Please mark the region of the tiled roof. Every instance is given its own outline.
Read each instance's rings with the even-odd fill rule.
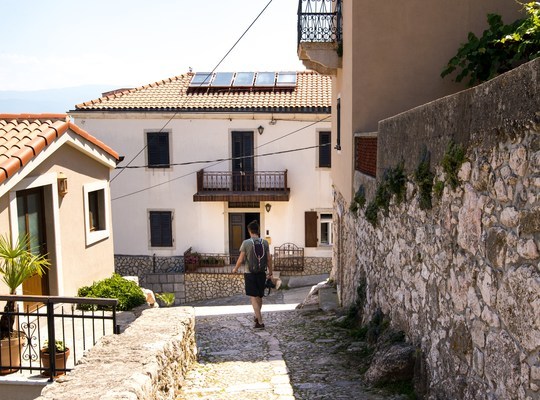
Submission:
[[[70,121],[66,114],[0,114],[0,183],[11,177],[57,138],[64,134],[69,129],[118,160],[118,154],[103,143]]]
[[[297,86],[291,89],[273,88],[201,88],[194,90],[188,86],[194,73],[188,73],[137,88],[110,92],[108,96],[76,105],[76,110],[93,111],[172,111],[195,112],[238,112],[329,113],[331,104],[331,77],[325,76],[312,71],[297,72]]]

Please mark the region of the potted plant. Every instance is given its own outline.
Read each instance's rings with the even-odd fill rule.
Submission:
[[[195,252],[188,252],[184,257],[184,262],[186,267],[186,271],[189,272],[194,272],[199,265],[200,261],[200,257],[199,253]]]
[[[55,352],[55,370],[57,376],[65,374],[65,370],[70,353],[70,349],[66,347],[62,340],[56,340],[54,344]],[[45,340],[43,346],[40,350],[40,356],[43,369],[42,375],[46,376],[50,376],[51,373],[50,368],[50,363],[51,357],[49,345],[48,340]]]
[[[14,243],[8,235],[2,235],[0,238],[0,279],[7,285],[10,295],[15,295],[18,287],[24,282],[36,274],[41,277],[50,264],[45,255],[35,254],[29,249],[30,237],[26,236]],[[9,365],[9,367],[0,368],[0,374],[6,374],[15,372],[19,369],[21,357],[21,349],[26,343],[26,337],[22,331],[14,330],[16,305],[15,301],[7,301],[4,309],[4,313],[0,319],[0,350],[1,348],[0,360],[3,365]]]

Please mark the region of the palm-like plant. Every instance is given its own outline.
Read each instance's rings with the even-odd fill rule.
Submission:
[[[33,254],[28,245],[31,241],[29,236],[25,236],[14,243],[8,235],[2,235],[0,238],[0,271],[1,279],[8,287],[11,294],[15,294],[18,287],[28,279],[37,274],[41,277],[50,265],[46,255]],[[4,313],[0,319],[0,340],[9,337],[13,331],[14,321],[15,301],[8,301],[4,308]]]

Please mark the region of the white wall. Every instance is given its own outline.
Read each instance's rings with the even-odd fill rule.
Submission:
[[[118,171],[112,173],[111,191],[116,254],[169,256],[182,254],[190,246],[200,252],[228,253],[228,211],[226,202],[193,202],[193,195],[197,192],[196,171],[203,169],[218,171],[231,171],[231,160],[214,166],[210,163],[176,166],[169,169],[129,169],[114,178]],[[266,143],[311,124],[326,115],[290,115],[288,120],[278,120],[274,126],[269,124],[271,115],[266,119],[254,119],[253,113],[241,118],[234,115],[226,115],[217,120],[215,115],[202,115],[189,119],[177,116],[167,124],[165,130],[170,131],[171,163],[179,163],[202,160],[212,160],[231,157],[230,133],[235,130],[254,130],[255,155],[317,145],[319,130],[330,131],[330,122],[319,123],[270,144]],[[272,208],[269,213],[265,211],[263,201],[260,209],[235,209],[231,212],[261,212],[262,231],[270,230],[273,245],[291,242],[304,247],[304,212],[309,210],[332,209],[330,170],[317,168],[318,152],[314,149],[272,156],[255,158],[255,171],[279,171],[288,170],[288,185],[291,189],[290,202],[271,202]],[[164,115],[159,119],[146,119],[146,114],[126,114],[106,115],[91,113],[75,113],[76,123],[118,151],[126,159],[120,165],[125,166],[145,145],[145,132],[152,130],[158,131],[164,127],[170,116]],[[149,248],[148,214],[150,210],[173,210],[175,214],[173,225],[175,243],[172,249]],[[306,255],[331,256],[328,249],[306,249]],[[146,152],[144,151],[132,162],[133,166],[146,164]],[[162,183],[164,184],[127,197],[119,197]],[[261,125],[265,128],[264,133],[259,135],[256,128]]]

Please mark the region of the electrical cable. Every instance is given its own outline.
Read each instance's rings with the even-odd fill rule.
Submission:
[[[273,0],[269,0],[269,1],[247,28],[232,46],[221,59],[203,81],[200,85],[210,76],[211,76],[227,57],[252,27],[255,23],[271,4]],[[168,120],[165,124],[157,133],[161,133],[169,124],[179,112],[177,109],[173,114]],[[147,143],[128,163],[126,166],[129,166],[147,147]],[[126,169],[122,169],[115,176],[111,178],[110,183],[111,183]],[[181,107],[182,103],[178,103],[177,108]],[[184,98],[183,102],[187,101],[187,98]]]

